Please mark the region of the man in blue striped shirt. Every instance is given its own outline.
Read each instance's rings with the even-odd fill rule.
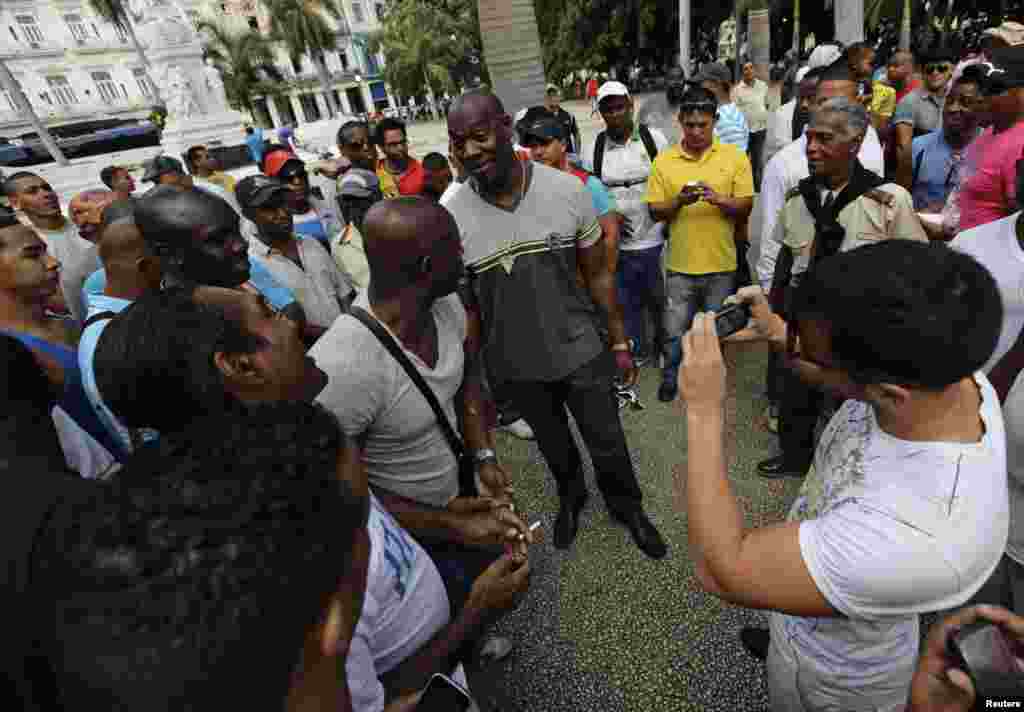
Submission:
[[[721,142],[736,145],[745,153],[748,149],[750,131],[745,116],[736,104],[732,102],[731,93],[732,84],[730,70],[722,63],[712,63],[702,68],[694,78],[693,82],[700,84],[703,88],[715,94],[718,102],[718,110],[714,133]]]

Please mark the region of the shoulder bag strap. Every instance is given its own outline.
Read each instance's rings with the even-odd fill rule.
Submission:
[[[349,313],[358,320],[377,337],[380,342],[403,369],[427,401],[436,418],[453,453],[459,462],[465,454],[465,447],[453,428],[447,416],[433,391],[393,337],[378,321],[363,308],[356,306],[352,306]]]
[[[116,312],[110,311],[103,311],[90,316],[84,323],[81,330],[83,331],[96,322],[112,319],[117,316]]]
[[[593,161],[594,174],[599,180],[603,180],[602,175],[603,157],[605,149],[606,135],[606,131],[601,131],[598,135],[595,142],[595,147]]]
[[[658,149],[651,133],[647,125],[641,123],[639,126],[639,135],[645,147],[651,162],[653,163],[658,153]]]

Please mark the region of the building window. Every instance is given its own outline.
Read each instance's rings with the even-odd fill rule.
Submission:
[[[258,18],[255,16],[248,16],[248,25],[252,30],[259,31],[259,27]]]
[[[22,33],[26,41],[32,44],[43,43],[44,37],[37,24],[35,16],[31,15],[19,15],[14,18],[21,27]]]
[[[347,72],[349,68],[349,62],[347,54],[344,50],[339,50],[338,55],[339,59],[342,70]]]
[[[56,76],[51,76],[45,77],[54,97],[59,104],[64,105],[78,104],[78,99],[68,80],[65,76],[60,75]]]
[[[376,55],[368,53],[366,55],[367,73],[371,75],[375,75],[380,73],[380,69],[378,63]]]
[[[89,39],[89,35],[88,30],[80,15],[74,14],[68,14],[63,17],[68,26],[74,39],[78,44],[82,44]]]
[[[103,101],[109,103],[115,103],[119,101],[119,93],[116,85],[113,81],[109,72],[103,71],[96,71],[91,73],[91,76],[96,85],[100,95]]]
[[[361,2],[353,2],[352,5],[353,17],[356,23],[361,23],[365,22],[365,17],[362,4]]]
[[[145,69],[141,67],[132,68],[133,77],[134,76],[138,87],[143,97],[150,100],[155,99],[156,94],[154,86]]]
[[[385,13],[385,7],[383,3],[375,3],[375,10],[376,16],[378,21],[383,21]]]
[[[313,122],[321,119],[321,114],[314,94],[303,94],[299,96],[300,104],[307,122]]]

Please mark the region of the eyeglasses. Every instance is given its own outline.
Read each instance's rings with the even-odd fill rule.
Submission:
[[[926,74],[930,74],[936,72],[943,73],[948,72],[950,68],[949,64],[937,63],[935,64],[931,64],[925,65],[924,69]]]

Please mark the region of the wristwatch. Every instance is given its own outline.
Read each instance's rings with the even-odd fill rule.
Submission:
[[[487,463],[497,463],[497,459],[495,451],[491,449],[483,448],[474,451],[473,455],[477,466]]]

